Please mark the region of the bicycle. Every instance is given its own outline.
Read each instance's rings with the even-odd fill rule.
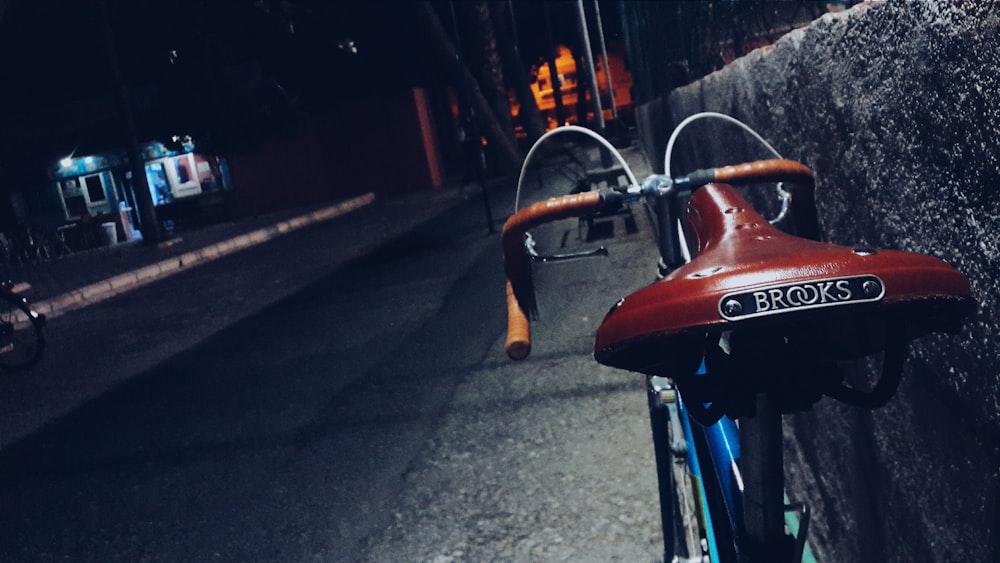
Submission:
[[[36,364],[40,359],[45,347],[43,329],[46,323],[45,316],[34,311],[26,299],[18,293],[25,289],[24,284],[16,284],[8,280],[0,283],[0,371],[13,372],[26,369]]]
[[[505,224],[502,236],[508,311],[507,353],[513,360],[525,359],[531,352],[529,318],[535,316],[537,304],[532,278],[532,263],[542,261],[527,231],[556,220],[616,211],[629,204],[644,203],[655,219],[660,258],[658,281],[615,302],[596,332],[594,354],[599,363],[646,375],[666,561],[813,561],[807,539],[810,514],[806,503],[789,501],[784,491],[781,415],[809,409],[825,395],[870,410],[888,403],[899,385],[908,341],[933,332],[957,332],[963,318],[977,308],[966,277],[938,258],[903,251],[832,245],[821,240],[812,173],[804,164],[784,159],[751,128],[727,115],[701,113],[680,124],[667,143],[665,175],[653,175],[639,183],[621,155],[606,140],[586,129],[568,126],[548,132],[529,150],[519,180],[514,214]],[[552,137],[570,132],[589,136],[613,154],[628,175],[628,185],[608,190],[574,193],[517,209],[525,173],[537,147]],[[690,121],[707,117],[727,119],[760,140],[776,158],[670,176],[670,155],[678,134]],[[777,182],[782,211],[771,222],[764,219],[733,186]],[[844,383],[844,362],[881,354],[882,374],[871,389],[854,388]],[[684,459],[687,470],[677,470],[676,458]]]

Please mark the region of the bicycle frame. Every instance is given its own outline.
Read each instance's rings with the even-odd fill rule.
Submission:
[[[0,281],[0,372],[8,372],[26,369],[38,362],[45,347],[43,329],[46,323],[46,317],[33,310],[25,297],[17,293],[31,287],[25,283],[15,283],[8,280]]]
[[[673,524],[674,516],[669,507],[678,505],[671,496],[676,490],[672,477],[671,455],[682,457],[691,477],[698,502],[698,519],[704,534],[702,549],[712,562],[736,560],[740,543],[756,545],[758,550],[769,554],[790,550],[794,560],[808,563],[815,560],[806,540],[808,525],[808,512],[803,504],[787,504],[783,489],[780,415],[760,413],[757,422],[743,421],[739,426],[726,416],[712,426],[704,427],[692,422],[682,399],[669,387],[650,379],[650,413],[663,519],[664,561],[678,560]],[[751,433],[760,443],[746,450],[747,457],[741,456],[741,428],[758,425]],[[681,429],[684,447],[678,451],[667,428],[672,425]],[[786,527],[795,538],[795,546],[789,545],[784,533]],[[745,494],[749,490],[753,494],[763,493],[759,499],[748,501]],[[753,523],[771,523],[754,529]]]
[[[740,456],[740,431],[734,422],[725,418],[715,424],[705,427],[693,422],[684,403],[675,392],[673,403],[665,408],[657,394],[649,400],[659,481],[665,561],[675,561],[672,506],[676,503],[671,474],[673,469],[670,425],[680,429],[684,437],[685,460],[695,484],[699,526],[704,532],[703,551],[714,561],[736,561],[739,556],[751,551],[767,554],[782,552],[791,555],[796,548],[795,540],[785,534],[780,415],[776,410],[763,409],[773,413],[762,426],[767,436],[763,442],[768,445],[759,457],[749,456],[756,466],[749,476],[738,464],[748,461]],[[691,259],[685,244],[683,231],[675,228],[686,207],[687,192],[675,190],[660,194],[656,201],[658,246],[661,252],[660,274]],[[511,357],[523,357],[531,349],[509,339],[507,345]],[[747,504],[760,508],[760,514],[750,519],[744,517]],[[533,255],[530,235],[526,245],[529,257]],[[744,524],[751,520],[768,523],[762,526]],[[511,244],[522,245],[525,241],[512,237]],[[592,196],[586,205],[596,204],[598,200]],[[591,131],[575,129],[596,138]],[[776,560],[759,557],[753,560]],[[787,561],[792,559],[784,556],[779,560]],[[510,292],[507,299],[516,299]],[[664,409],[671,414],[663,417]],[[804,542],[804,532],[799,535]],[[542,261],[535,256],[531,260]]]

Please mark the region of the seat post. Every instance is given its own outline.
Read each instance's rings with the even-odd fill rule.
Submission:
[[[744,485],[743,510],[743,524],[741,548],[754,561],[784,561],[783,555],[788,553],[790,538],[785,536],[784,521],[784,504],[782,422],[780,411],[772,399],[765,393],[757,393],[756,398],[756,415],[741,417],[739,424],[741,447],[740,469]]]

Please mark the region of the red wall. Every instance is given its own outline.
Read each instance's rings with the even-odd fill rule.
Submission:
[[[298,134],[292,139],[270,139],[256,151],[228,156],[239,215],[252,215],[280,209],[318,203],[368,192],[387,194],[439,187],[443,180],[442,164],[429,104],[424,90],[412,89],[381,97],[349,102],[320,116],[303,117],[298,124]]]

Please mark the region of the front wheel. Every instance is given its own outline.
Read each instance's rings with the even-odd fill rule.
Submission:
[[[14,294],[8,293],[0,293],[0,371],[12,372],[25,369],[37,363],[44,349],[44,338],[42,330],[44,317],[32,311],[26,300]]]

